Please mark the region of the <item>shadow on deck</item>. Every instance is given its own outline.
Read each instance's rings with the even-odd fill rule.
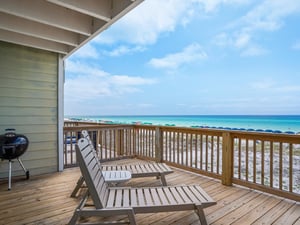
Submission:
[[[0,224],[7,225],[16,224],[67,224],[79,202],[82,191],[77,198],[69,198],[80,174],[79,168],[70,168],[63,172],[38,176],[33,176],[28,180],[22,178],[13,178],[11,191],[7,191],[7,180],[3,178],[0,182]],[[218,204],[204,210],[209,224],[283,224],[288,225],[293,224],[300,225],[300,203],[238,186],[228,187],[221,184],[219,180],[216,180],[185,171],[174,168],[175,172],[167,176],[167,181],[169,185],[185,184],[200,184],[203,188]],[[154,224],[152,225],[171,225],[200,224],[196,214],[190,211],[180,212],[146,214],[138,214],[136,217],[138,225]],[[125,184],[129,186],[159,186],[161,181],[153,178],[139,178],[133,179]],[[131,159],[117,161],[118,164],[129,162],[133,163],[138,163],[143,161]]]

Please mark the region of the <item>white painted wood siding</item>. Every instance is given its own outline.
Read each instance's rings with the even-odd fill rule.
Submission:
[[[25,134],[28,138],[30,143],[26,153],[21,156],[24,166],[29,170],[31,175],[57,171],[58,165],[57,159],[58,127],[58,67],[58,54],[12,44],[0,41],[0,134],[3,134],[6,128],[15,128],[18,133]],[[7,161],[0,161],[0,177],[8,177],[8,165]],[[13,175],[23,175],[24,173],[17,160],[13,165]]]

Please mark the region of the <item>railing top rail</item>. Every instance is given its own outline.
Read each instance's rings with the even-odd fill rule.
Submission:
[[[253,139],[258,140],[272,141],[292,143],[296,144],[300,144],[300,135],[298,134],[273,133],[253,131],[231,130],[222,129],[214,128],[196,128],[190,127],[168,126],[157,125],[133,124],[105,124],[93,122],[71,121],[67,121],[64,123],[76,123],[78,126],[64,126],[64,131],[77,131],[79,127],[82,129],[90,130],[102,128],[100,129],[130,129],[135,128],[139,129],[154,130],[158,127],[161,131],[174,132],[182,132],[196,134],[205,134],[215,136],[222,136],[223,133],[230,133],[231,136],[235,138]]]
[[[288,134],[283,134],[285,133],[277,134],[273,133],[255,132],[248,132],[234,131],[230,131],[232,137],[235,138],[253,139],[258,140],[266,141],[283,142],[289,143],[300,144],[300,135],[294,134],[296,135]]]
[[[90,131],[100,129],[131,129],[135,126],[131,125],[106,125],[98,124],[96,125],[82,125],[78,126],[64,127],[64,131],[71,131],[86,130]]]

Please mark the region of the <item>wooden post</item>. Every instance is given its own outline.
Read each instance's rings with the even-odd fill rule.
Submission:
[[[222,184],[225,185],[230,186],[232,185],[233,167],[233,149],[232,140],[231,136],[229,132],[224,132],[222,135],[222,140],[223,138],[222,145]]]
[[[155,134],[155,158],[156,162],[163,162],[163,133],[160,128],[161,127],[156,127]]]

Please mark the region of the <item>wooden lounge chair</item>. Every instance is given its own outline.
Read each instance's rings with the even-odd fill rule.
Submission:
[[[168,174],[173,173],[173,170],[170,168],[164,163],[148,163],[146,164],[138,164],[116,165],[101,165],[102,171],[118,171],[122,170],[128,171],[131,173],[131,177],[133,178],[144,177],[156,177],[161,179],[162,185],[167,186],[166,177],[164,177]],[[82,186],[84,182],[84,178],[81,176],[78,180],[76,185],[74,189],[71,194],[71,197],[75,197],[77,193]],[[95,155],[97,155],[95,148],[94,148],[89,136],[88,132],[85,130],[81,131],[83,137],[87,139],[92,148]]]
[[[76,147],[80,169],[88,188],[87,193],[76,209],[68,225],[76,224],[80,217],[88,217],[95,216],[104,217],[118,215],[127,215],[129,224],[136,224],[135,214],[140,213],[171,212],[176,211],[195,210],[199,217],[201,224],[207,224],[203,209],[216,204],[208,194],[198,185],[167,186],[139,188],[121,187],[109,187],[105,181],[97,158],[93,152],[93,148],[87,139],[80,138]],[[87,205],[86,202],[89,195],[94,203],[93,207]],[[113,221],[117,223],[126,222],[128,221]]]

